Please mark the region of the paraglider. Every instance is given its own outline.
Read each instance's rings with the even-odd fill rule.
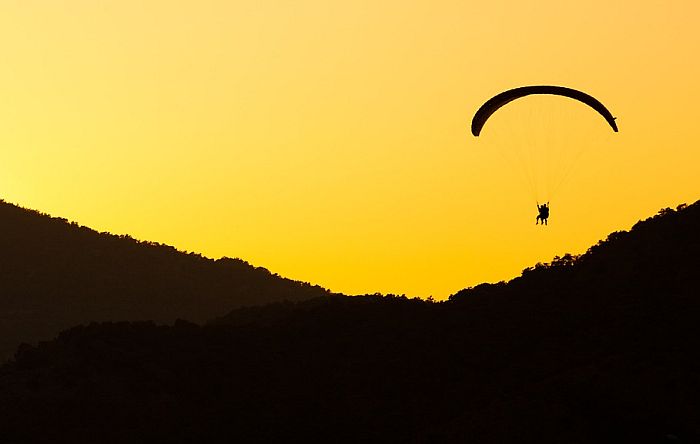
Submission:
[[[549,200],[571,171],[574,164],[587,144],[581,138],[581,133],[576,134],[575,142],[571,143],[567,140],[575,136],[559,126],[556,126],[553,119],[543,132],[538,133],[534,126],[531,133],[522,138],[514,137],[506,142],[501,142],[501,146],[512,147],[513,153],[512,158],[519,166],[524,179],[525,188],[529,188],[535,198],[538,212],[535,224],[547,225],[550,212]],[[494,96],[481,105],[474,115],[471,122],[471,132],[474,137],[479,137],[485,125],[495,112],[509,103],[527,96],[540,95],[559,96],[569,98],[586,105],[600,115],[614,132],[618,132],[616,119],[604,104],[591,95],[572,88],[550,85],[533,85],[509,89]],[[564,132],[564,144],[554,144],[551,135],[552,130],[560,130]],[[575,146],[578,151],[565,153],[565,145]],[[545,120],[557,115],[548,108]],[[514,130],[510,127],[505,127],[509,132]],[[548,201],[541,205],[537,201]],[[533,139],[537,134],[541,137]],[[497,134],[498,138],[504,136]],[[568,159],[568,164],[563,162]]]
[[[536,226],[541,221],[543,225],[547,225],[547,220],[549,216],[549,202],[546,203],[541,205],[537,204],[538,214],[537,218],[536,219]]]

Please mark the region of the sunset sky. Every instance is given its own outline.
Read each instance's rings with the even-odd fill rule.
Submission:
[[[700,200],[700,2],[687,0],[664,1],[385,1],[95,0],[6,0],[0,4],[0,198],[97,229],[163,243],[210,257],[238,257],[282,275],[349,294],[388,292],[441,299],[469,285],[512,279],[524,268],[565,253],[580,253],[613,231],[625,229],[665,207]],[[523,124],[534,114],[545,114],[556,147],[573,154],[575,166],[553,199],[549,227],[536,227],[534,198],[511,156],[523,132],[546,139],[549,130]],[[555,84],[581,89],[603,101],[617,118],[620,133],[613,133],[602,118],[583,105],[563,98],[523,99],[497,112],[477,140],[468,130],[472,115],[486,99],[505,89],[528,84]]]

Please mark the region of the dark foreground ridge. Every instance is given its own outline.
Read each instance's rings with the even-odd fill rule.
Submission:
[[[347,297],[331,295],[300,302],[289,302],[239,309],[204,326],[181,321],[170,327],[145,322],[92,324],[66,330],[54,341],[19,348],[15,360],[0,368],[0,434],[4,442],[272,442],[657,443],[700,442],[700,277],[700,203],[674,210],[668,209],[625,232],[614,233],[580,257],[565,256],[524,271],[522,276],[510,282],[466,289],[441,304],[392,296]]]
[[[201,322],[240,306],[282,300],[298,300],[321,296],[328,292],[320,287],[282,278],[261,267],[256,268],[239,259],[208,259],[198,254],[181,252],[167,245],[138,241],[130,237],[101,233],[79,225],[0,201],[0,362],[12,354],[20,343],[52,338],[63,329],[90,321],[147,320],[171,323],[178,318]]]

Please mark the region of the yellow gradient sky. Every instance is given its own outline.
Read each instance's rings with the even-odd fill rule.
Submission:
[[[95,228],[160,242],[213,257],[239,257],[277,273],[346,293],[389,292],[442,298],[468,285],[513,278],[525,267],[567,252],[580,253],[613,230],[625,229],[661,208],[700,199],[700,126],[698,121],[700,98],[700,4],[696,1],[424,1],[114,0],[9,0],[0,2],[0,198]],[[551,125],[570,136],[571,150],[588,147],[555,199],[549,228],[535,227],[532,195],[503,155],[509,148],[508,133],[532,104],[549,111],[550,100],[516,103],[490,121],[478,141],[469,134],[468,123],[477,107],[491,95],[516,85],[554,83],[582,89],[601,99],[618,118],[619,135],[606,131],[603,120],[575,102],[552,104]]]

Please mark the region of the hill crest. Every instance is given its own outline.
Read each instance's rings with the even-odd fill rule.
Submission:
[[[376,295],[353,297],[334,295],[236,310],[215,322],[203,326],[182,322],[166,327],[142,322],[89,324],[64,331],[54,341],[18,348],[15,360],[0,368],[0,434],[16,442],[39,441],[46,429],[63,442],[91,440],[109,430],[121,433],[114,441],[180,442],[238,440],[244,442],[340,442],[619,443],[699,442],[700,438],[700,378],[700,337],[696,321],[700,312],[700,203],[676,210],[665,210],[624,233],[615,233],[579,257],[566,257],[533,267],[508,283],[486,284],[463,290],[445,302]]]
[[[179,318],[200,322],[222,314],[238,306],[260,304],[280,300],[300,300],[327,294],[329,290],[307,283],[290,280],[239,259],[224,258],[213,260],[194,253],[186,253],[164,244],[137,240],[128,235],[116,235],[97,231],[68,220],[0,201],[0,317],[0,357],[12,351],[19,343],[51,338],[62,329],[78,324],[95,321],[126,320],[153,320],[157,322],[171,322]]]

